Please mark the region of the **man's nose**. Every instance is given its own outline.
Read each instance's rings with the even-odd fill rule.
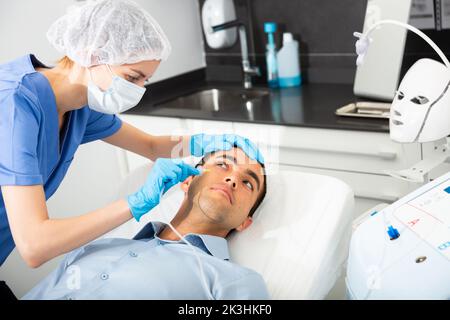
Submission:
[[[233,176],[229,176],[225,178],[225,182],[230,185],[231,188],[235,189],[237,185],[236,180],[237,179]]]

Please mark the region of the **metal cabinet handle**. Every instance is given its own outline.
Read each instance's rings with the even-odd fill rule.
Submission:
[[[360,194],[355,194],[356,199],[357,198],[361,198],[385,202],[392,203],[396,201],[400,199],[399,198],[398,196],[392,196],[386,195],[376,196]]]

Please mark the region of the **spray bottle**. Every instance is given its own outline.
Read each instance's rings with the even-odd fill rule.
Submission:
[[[276,53],[276,48],[274,40],[274,33],[277,29],[277,24],[273,22],[265,22],[264,25],[264,30],[268,35],[268,43],[266,46],[266,54],[267,76],[268,86],[271,88],[278,88],[278,69]]]

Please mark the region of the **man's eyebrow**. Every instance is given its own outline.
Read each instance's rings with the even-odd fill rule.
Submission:
[[[147,76],[139,70],[138,70],[131,68],[129,69],[137,73],[144,78]]]
[[[260,189],[260,180],[256,173],[253,171],[249,169],[246,169],[246,171],[244,171],[256,181],[258,190]]]

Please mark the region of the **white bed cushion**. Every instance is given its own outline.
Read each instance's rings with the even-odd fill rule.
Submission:
[[[246,230],[232,234],[229,238],[231,260],[259,272],[265,280],[272,299],[323,299],[332,287],[342,271],[342,267],[347,257],[354,199],[352,190],[343,182],[333,177],[293,171],[282,171],[277,174],[268,176],[267,195],[259,209],[255,212],[253,224]],[[139,224],[133,220],[107,234],[106,237],[118,237],[133,238],[148,221],[160,220],[166,221],[175,214],[183,198],[183,193],[176,185],[165,196],[160,206],[144,216]],[[133,192],[143,184],[152,165],[146,165],[137,169],[127,177],[119,190],[119,196],[122,197]]]

